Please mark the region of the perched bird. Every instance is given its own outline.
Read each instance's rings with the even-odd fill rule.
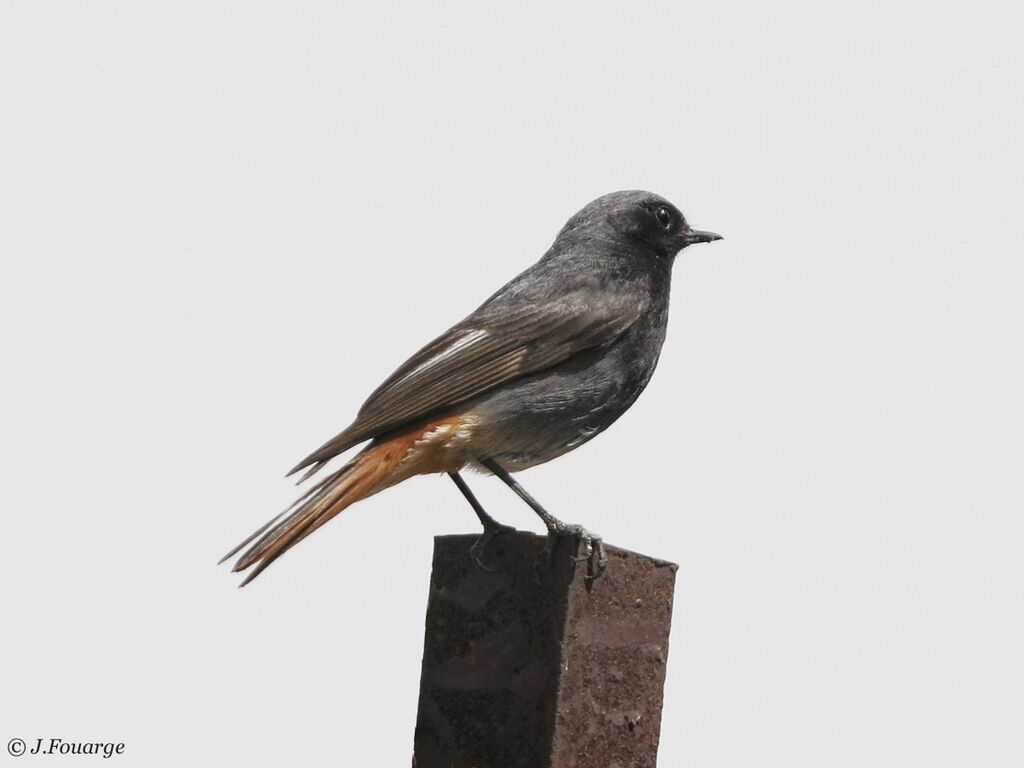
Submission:
[[[591,563],[590,576],[598,575],[607,564],[600,538],[578,525],[565,524],[546,511],[509,474],[551,460],[583,444],[614,422],[635,401],[654,371],[666,333],[671,270],[675,256],[686,246],[722,239],[719,234],[692,229],[678,209],[662,197],[645,191],[622,191],[599,197],[569,219],[541,260],[506,284],[471,314],[417,352],[369,396],[352,424],[297,464],[288,475],[306,469],[303,481],[339,454],[369,439],[369,444],[337,470],[323,477],[293,504],[226,555],[221,563],[245,549],[232,570],[254,569],[240,586],[244,586],[286,551],[353,503],[417,474],[448,473],[479,517],[485,531],[473,549],[476,558],[491,537],[507,528],[488,516],[459,473],[467,467],[497,475],[534,509],[551,533],[580,535]]]

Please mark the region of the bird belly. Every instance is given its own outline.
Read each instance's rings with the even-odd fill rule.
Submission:
[[[468,410],[475,422],[472,445],[477,458],[493,458],[510,471],[517,471],[549,461],[582,445],[611,425],[637,398],[653,372],[654,362],[644,365],[623,365],[606,349],[591,361],[584,359],[535,374],[508,385],[473,402]]]

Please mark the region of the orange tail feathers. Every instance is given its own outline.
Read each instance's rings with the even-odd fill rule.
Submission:
[[[463,463],[446,455],[444,441],[432,440],[435,435],[446,436],[462,425],[462,418],[456,417],[433,420],[374,441],[345,465],[313,486],[290,506],[242,542],[222,558],[223,563],[248,546],[231,570],[238,572],[256,566],[239,586],[245,586],[282,554],[352,504],[415,474],[458,470]]]

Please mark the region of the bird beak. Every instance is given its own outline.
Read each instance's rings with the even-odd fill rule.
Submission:
[[[696,243],[704,243],[724,239],[721,235],[710,231],[692,230],[687,231],[684,235],[686,245],[690,245]]]

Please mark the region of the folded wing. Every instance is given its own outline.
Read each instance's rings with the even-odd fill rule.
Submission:
[[[634,301],[607,299],[599,307],[585,301],[594,294],[582,292],[565,296],[556,302],[546,301],[540,306],[511,302],[497,313],[487,304],[420,350],[397,370],[366,400],[352,425],[317,449],[292,469],[289,474],[311,467],[308,477],[336,455],[361,442],[431,414],[448,409],[514,379],[556,365],[585,350],[611,343],[637,320],[643,308]]]

